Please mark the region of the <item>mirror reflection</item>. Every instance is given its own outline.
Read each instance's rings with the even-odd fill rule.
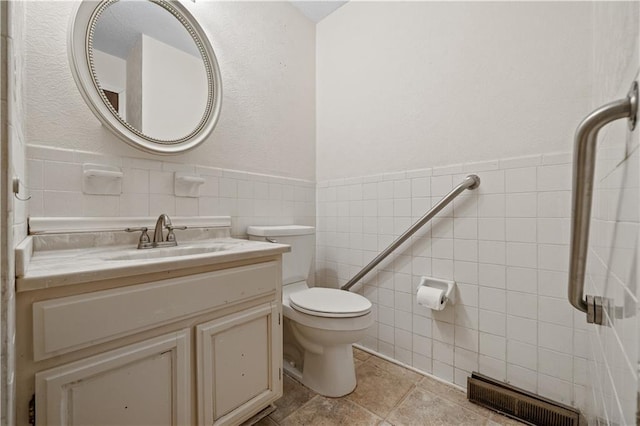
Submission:
[[[95,23],[92,41],[89,47],[91,60],[98,86],[120,119],[147,137],[166,141],[180,139],[197,129],[206,111],[208,96],[208,81],[203,59],[196,43],[187,30],[175,16],[164,8],[150,1],[130,0],[120,0],[109,5]]]

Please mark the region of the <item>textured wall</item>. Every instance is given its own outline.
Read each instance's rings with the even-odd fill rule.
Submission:
[[[323,180],[551,152],[569,151],[573,127],[587,109],[591,57],[590,6],[586,3],[512,2],[349,2],[317,25],[317,179]]]
[[[588,415],[592,424],[599,418],[602,424],[636,424],[640,331],[638,313],[640,292],[637,267],[638,263],[640,208],[640,156],[639,152],[640,130],[628,131],[626,120],[620,120],[604,128],[599,137],[597,156],[590,248],[587,267],[586,294],[603,296],[611,300],[611,309],[605,312],[607,326],[586,326],[583,314],[578,324],[588,333],[588,383],[589,388]],[[633,80],[638,78],[639,58],[640,5],[636,2],[593,2],[593,52],[594,64],[592,109],[625,96]]]
[[[1,303],[2,325],[1,373],[2,416],[0,424],[13,424],[15,416],[12,402],[15,394],[14,373],[15,363],[14,359],[15,323],[15,298],[14,247],[23,240],[27,233],[26,212],[26,203],[16,199],[11,191],[10,181],[14,177],[19,177],[23,185],[28,184],[25,169],[25,130],[26,122],[24,117],[26,84],[24,79],[25,65],[24,47],[25,43],[24,2],[7,2],[2,5],[3,9],[3,16],[9,24],[2,33],[2,51],[3,77],[3,111],[8,112],[3,117],[2,137],[4,146],[2,151],[3,179],[4,187],[1,193],[6,197],[3,204],[6,208],[2,216],[6,226],[2,226],[2,284]],[[28,196],[28,191],[23,187],[20,196],[24,198]]]
[[[224,92],[220,122],[210,138],[192,152],[172,157],[174,161],[307,179],[315,177],[315,26],[288,2],[215,2],[201,1],[194,3],[188,1],[183,3],[199,21],[208,33],[220,65]],[[27,2],[27,48],[26,75],[28,88],[26,116],[28,143],[109,154],[153,158],[157,157],[139,152],[118,140],[102,127],[81,98],[73,80],[67,59],[67,29],[76,2]]]

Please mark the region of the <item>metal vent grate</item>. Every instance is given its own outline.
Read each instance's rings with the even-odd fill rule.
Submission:
[[[559,426],[580,426],[580,413],[571,407],[558,403],[479,374],[473,372],[467,381],[467,397],[470,401],[532,425]]]

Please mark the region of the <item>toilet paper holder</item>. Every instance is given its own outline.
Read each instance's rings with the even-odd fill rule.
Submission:
[[[422,276],[418,287],[423,286],[430,287],[446,291],[445,292],[445,301],[450,304],[455,304],[456,300],[456,285],[455,281],[446,280],[429,277]]]

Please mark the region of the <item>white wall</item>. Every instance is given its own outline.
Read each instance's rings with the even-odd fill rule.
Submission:
[[[594,39],[593,3],[510,3],[350,2],[320,23],[317,32],[317,129],[318,227],[317,282],[332,286],[343,284],[470,172],[479,174],[482,183],[478,189],[458,199],[388,261],[366,277],[360,290],[373,303],[377,320],[362,343],[373,350],[463,387],[470,372],[478,371],[536,393],[588,411],[592,409],[588,371],[588,333],[583,314],[576,313],[566,300],[569,248],[572,144],[575,128],[592,107]],[[433,312],[414,303],[416,287],[422,275],[456,280],[459,292],[457,303],[441,312]],[[622,38],[604,28],[599,36],[611,41]],[[614,67],[620,67],[620,58],[613,58]],[[637,23],[637,14],[629,22]]]
[[[126,64],[127,110],[126,121],[137,129],[142,129],[142,75],[143,71],[142,64],[142,37],[139,37],[128,53]]]
[[[98,76],[98,80],[102,89],[105,89],[119,94],[119,112],[122,117],[127,117],[126,112],[127,99],[126,95],[127,81],[127,61],[96,49],[93,55],[94,61]]]
[[[201,146],[191,152],[173,157],[174,161],[313,180],[315,172],[315,26],[287,2],[187,2],[181,3],[189,8],[208,33],[221,68],[224,94],[220,121],[210,138]],[[72,12],[77,2],[26,2],[27,41],[27,102],[26,117],[28,143],[115,155],[158,158],[138,151],[115,138],[103,128],[84,103],[74,83],[67,60],[67,31]]]
[[[203,116],[207,102],[207,80],[204,65],[201,59],[147,36],[142,35],[142,132],[153,137],[166,140],[179,139],[189,134],[196,129]]]
[[[23,186],[20,196],[25,199],[28,195],[28,178],[25,166],[25,120],[24,116],[26,85],[24,78],[26,59],[24,54],[25,36],[24,13],[24,2],[8,2],[2,5],[2,20],[6,19],[2,26],[2,90],[2,146],[2,182],[3,188],[0,192],[5,199],[1,203],[3,210],[1,216],[3,223],[0,234],[2,244],[1,289],[1,329],[0,374],[1,384],[0,389],[2,410],[0,420],[1,424],[14,424],[15,414],[12,402],[15,395],[14,371],[15,367],[15,352],[13,343],[15,342],[15,262],[14,247],[23,240],[27,233],[27,203],[16,199],[11,191],[11,179],[18,176]]]
[[[559,151],[569,151],[574,124],[580,119],[588,102],[591,52],[590,6],[585,3],[465,2],[350,2],[317,24],[317,179],[323,180]]]
[[[582,320],[579,324],[588,336],[586,341],[588,362],[582,367],[590,373],[584,376],[589,389],[587,404],[589,418],[593,424],[599,418],[602,424],[636,424],[640,331],[638,314],[640,291],[637,267],[639,263],[640,183],[640,130],[628,131],[626,119],[608,125],[600,134],[598,145],[590,248],[587,267],[586,294],[603,296],[611,300],[612,308],[605,312],[606,326],[586,326]],[[592,108],[594,109],[614,100],[624,98],[633,80],[638,78],[640,67],[640,5],[636,2],[594,2],[592,6],[593,14],[593,53],[594,63]]]

